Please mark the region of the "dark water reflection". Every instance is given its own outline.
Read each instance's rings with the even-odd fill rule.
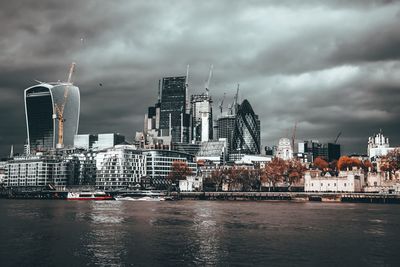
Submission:
[[[272,202],[218,202],[196,201],[162,202],[89,202],[0,200],[0,266],[196,266],[250,266],[399,266],[400,258],[400,205],[341,204]]]

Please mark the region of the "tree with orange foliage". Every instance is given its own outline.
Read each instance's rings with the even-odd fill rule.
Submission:
[[[320,170],[324,170],[328,168],[329,168],[329,166],[328,162],[327,162],[322,158],[321,157],[317,157],[314,161],[313,163],[314,167]]]
[[[272,161],[266,164],[265,168],[262,173],[261,178],[261,182],[267,182],[271,185],[273,186],[273,190],[275,190],[276,184],[279,182],[283,182],[285,179],[285,175],[287,170],[287,166],[286,162],[282,159],[277,157],[275,157]]]
[[[177,183],[179,180],[183,180],[187,178],[186,177],[192,174],[192,170],[188,167],[187,163],[182,161],[174,161],[172,164],[170,173],[169,174],[167,178],[169,180],[173,183]]]
[[[306,169],[300,161],[296,160],[291,160],[287,162],[287,167],[286,182],[287,182],[289,186],[288,188],[290,191],[290,189],[293,184],[294,183],[299,182],[303,176]],[[328,165],[326,162],[325,163]]]
[[[339,170],[344,170],[351,169],[354,167],[361,167],[361,165],[362,165],[360,160],[351,158],[347,156],[343,156],[339,158],[337,165]]]
[[[368,160],[364,160],[361,164],[362,169],[363,167],[364,172],[367,172],[371,170],[372,171],[374,171],[374,167],[370,161]]]
[[[381,159],[381,162],[380,169],[383,171],[389,172],[390,177],[391,177],[396,174],[394,173],[399,170],[400,170],[400,149],[398,148],[396,148],[388,153],[385,157],[384,155]]]
[[[227,178],[227,176],[229,172],[227,169],[217,169],[212,171],[210,176],[208,179],[211,183],[215,184],[215,190],[217,191],[221,189],[222,189],[222,185],[223,183]]]

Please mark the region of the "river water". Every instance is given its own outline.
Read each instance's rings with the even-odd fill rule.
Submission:
[[[0,266],[400,266],[400,205],[320,203],[205,201],[146,202],[111,201],[105,202],[86,202],[39,200],[0,200]]]

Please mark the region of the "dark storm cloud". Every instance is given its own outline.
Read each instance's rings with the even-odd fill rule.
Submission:
[[[294,122],[298,121],[297,139],[318,139],[331,142],[339,131],[343,132],[341,139],[345,152],[364,152],[368,136],[383,128],[395,146],[400,144],[398,120],[400,112],[397,104],[400,88],[399,36],[400,4],[394,1],[288,1],[77,1],[10,1],[2,4],[0,12],[0,75],[1,107],[0,155],[4,155],[13,143],[21,150],[26,135],[23,102],[23,89],[33,85],[35,79],[46,81],[66,80],[69,63],[76,61],[78,66],[73,80],[81,89],[80,133],[119,132],[132,139],[135,132],[141,130],[147,107],[156,101],[158,81],[163,76],[184,75],[187,63],[191,65],[190,81],[192,93],[202,91],[210,63],[215,65],[211,87],[215,107],[225,91],[228,95],[225,102],[230,102],[238,82],[241,87],[241,99],[247,98],[261,118],[263,144],[274,145],[280,137],[290,135]]]

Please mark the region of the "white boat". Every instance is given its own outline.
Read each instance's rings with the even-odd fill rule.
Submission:
[[[126,193],[113,197],[117,200],[122,201],[161,201],[170,200],[170,198],[166,196],[165,195],[165,194],[161,192],[145,191],[139,191],[135,192]]]
[[[67,196],[67,200],[113,200],[114,198],[110,195],[104,192],[97,191],[95,192],[68,192]]]

